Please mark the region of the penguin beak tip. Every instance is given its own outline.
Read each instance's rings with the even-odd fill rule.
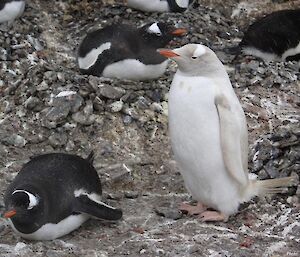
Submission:
[[[174,30],[171,32],[172,35],[177,36],[182,36],[186,34],[187,34],[187,30],[183,28],[178,28]]]
[[[169,49],[158,49],[157,52],[162,55],[168,58],[177,57],[181,56],[179,55],[173,51]]]
[[[4,219],[5,218],[8,219],[16,215],[17,211],[16,213],[16,210],[11,210],[6,212],[3,214]]]

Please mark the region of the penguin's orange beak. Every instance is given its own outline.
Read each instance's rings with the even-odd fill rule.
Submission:
[[[158,49],[158,51],[157,49],[158,53],[168,58],[176,57],[181,56],[169,49]]]
[[[174,30],[170,33],[173,35],[177,36],[181,36],[187,33],[187,30],[182,28],[178,28]]]
[[[15,211],[17,210],[11,210],[9,211],[5,213],[4,213],[3,217],[6,218],[10,218],[14,216],[14,214],[15,216],[17,212]]]

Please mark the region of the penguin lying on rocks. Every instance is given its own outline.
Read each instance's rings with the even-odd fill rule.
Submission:
[[[225,50],[228,53],[237,55],[241,52],[247,55],[252,55],[260,58],[267,62],[274,61],[300,61],[300,8],[295,10],[283,10],[272,13],[258,20],[251,25],[245,33],[243,38],[239,45]]]
[[[180,36],[186,33],[186,29],[177,28],[165,23],[157,22],[153,22],[138,28],[124,24],[113,24],[90,33],[85,37],[80,45],[78,52],[78,65],[82,73],[97,76],[101,76],[110,78],[114,78],[134,80],[147,80],[159,78],[165,72],[168,62],[167,58],[162,56],[157,53],[156,48],[164,47],[176,36]]]
[[[61,153],[52,153],[37,156],[31,159],[28,163],[23,166],[21,170],[7,189],[4,198],[6,210],[3,217],[9,219],[11,226],[17,234],[24,238],[32,240],[51,240],[65,235],[76,229],[83,223],[91,217],[94,218],[114,221],[122,218],[122,211],[108,205],[101,201],[102,188],[100,180],[96,171],[92,164],[93,160],[93,153],[86,159],[73,155]]]

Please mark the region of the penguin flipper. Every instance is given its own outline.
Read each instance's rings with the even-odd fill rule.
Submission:
[[[98,219],[109,220],[118,220],[122,218],[122,211],[121,209],[117,209],[104,203],[100,201],[95,201],[88,197],[88,195],[81,195],[77,197],[76,196],[73,211],[75,212],[86,213]]]
[[[248,172],[245,168],[243,157],[243,147],[244,143],[241,141],[245,140],[241,126],[237,126],[240,122],[235,114],[231,110],[228,99],[223,95],[218,95],[215,99],[215,104],[218,112],[220,128],[221,147],[225,165],[227,171],[240,185],[245,186],[248,184]]]

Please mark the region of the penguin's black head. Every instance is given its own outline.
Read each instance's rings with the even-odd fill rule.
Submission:
[[[146,42],[148,44],[152,46],[153,47],[158,48],[166,46],[174,37],[179,36],[186,34],[186,30],[182,28],[176,28],[173,26],[169,24],[160,22],[153,22],[148,24],[147,24],[140,28],[140,34],[141,32],[143,38]]]
[[[6,210],[6,211],[3,216],[5,218],[9,218],[13,220],[14,221],[18,221],[22,223],[31,222],[35,213],[39,209],[40,205],[40,201],[39,197],[35,194],[32,193],[25,190],[16,190],[12,192],[12,194],[8,196],[5,202]]]

